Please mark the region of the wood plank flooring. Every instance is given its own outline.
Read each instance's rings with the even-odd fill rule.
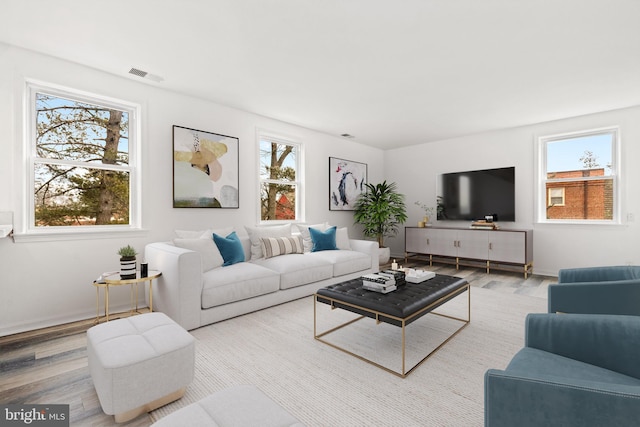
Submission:
[[[7,404],[69,404],[71,426],[111,426],[116,425],[112,416],[104,414],[99,403],[87,366],[86,330],[94,325],[94,318],[84,321],[2,337],[0,337],[0,402]],[[499,272],[485,273],[483,269],[463,268],[456,270],[454,266],[437,266],[429,267],[417,262],[409,262],[404,266],[429,269],[438,273],[463,277],[473,286],[493,289],[497,291],[528,295],[546,298],[548,284],[556,282],[556,278],[533,275],[525,281],[522,274]],[[152,425],[149,415],[143,415],[127,423],[117,424],[123,426],[139,427]]]

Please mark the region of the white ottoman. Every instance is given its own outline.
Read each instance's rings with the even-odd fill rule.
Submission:
[[[105,413],[115,416],[116,422],[124,422],[178,399],[184,394],[186,387],[193,379],[195,358],[195,339],[185,330],[164,314],[159,312],[139,315],[113,321],[94,326],[87,331],[88,365],[101,406]]]
[[[242,385],[229,388],[213,394],[174,412],[154,423],[152,427],[183,427],[187,426],[210,427],[248,427],[252,426],[269,427],[305,427],[299,421],[255,387],[250,385]]]

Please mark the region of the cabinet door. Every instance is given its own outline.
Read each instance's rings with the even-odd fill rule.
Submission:
[[[427,232],[427,237],[429,245],[430,254],[446,256],[457,256],[457,248],[456,244],[457,236],[457,230],[449,229],[426,228]]]
[[[406,228],[405,235],[405,252],[414,253],[428,254],[429,252],[428,246],[427,233],[424,228]]]
[[[525,242],[526,234],[523,232],[511,231],[500,231],[498,232],[492,232],[490,236],[489,249],[489,260],[516,263],[522,264],[526,263],[526,249]]]
[[[458,230],[458,256],[464,258],[481,259],[486,261],[488,254],[489,231],[481,230]]]

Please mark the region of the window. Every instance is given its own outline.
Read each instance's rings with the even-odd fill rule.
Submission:
[[[564,199],[565,191],[564,187],[550,187],[549,185],[548,192],[548,206],[552,207],[553,206],[564,206],[565,204]]]
[[[27,197],[27,230],[33,232],[59,231],[74,233],[90,230],[125,228],[139,228],[138,179],[138,157],[136,152],[138,107],[128,103],[85,94],[68,89],[56,88],[29,82],[28,86],[29,106],[28,158],[31,169],[29,174],[31,195]]]
[[[619,175],[616,158],[618,151],[618,128],[608,128],[599,130],[544,137],[540,138],[540,144],[542,164],[540,184],[545,204],[541,206],[539,218],[544,222],[616,223],[619,212],[617,190]]]
[[[302,183],[300,167],[301,161],[301,145],[293,141],[264,134],[258,134],[260,158],[259,172],[260,180],[260,221],[292,221],[301,219],[301,187]]]

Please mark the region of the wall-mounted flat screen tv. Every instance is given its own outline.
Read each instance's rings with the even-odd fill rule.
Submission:
[[[515,166],[502,168],[441,174],[439,185],[439,199],[438,220],[472,220],[485,219],[487,215],[492,215],[494,221],[515,221]]]

